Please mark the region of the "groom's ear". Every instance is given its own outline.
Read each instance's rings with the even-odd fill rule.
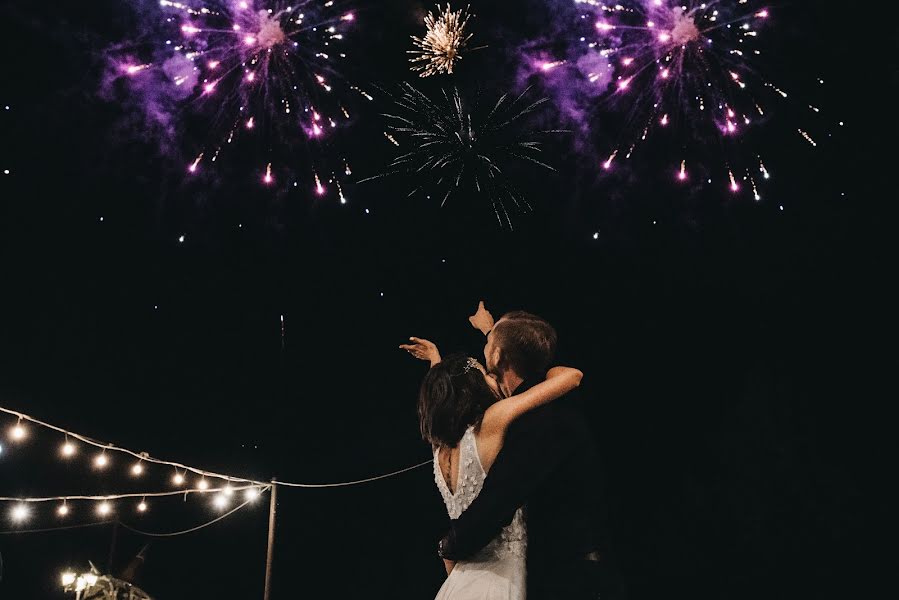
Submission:
[[[494,344],[490,358],[492,364],[497,366],[501,365],[501,362],[504,357],[501,349],[498,345]]]

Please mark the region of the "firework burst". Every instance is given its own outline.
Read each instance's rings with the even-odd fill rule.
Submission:
[[[424,18],[428,33],[422,38],[412,35],[412,40],[418,49],[408,52],[415,57],[410,59],[413,71],[419,71],[421,78],[443,73],[452,74],[456,63],[462,58],[462,54],[473,35],[465,31],[471,18],[467,8],[454,12],[448,3],[445,9],[437,5],[437,15],[430,13]]]
[[[531,102],[525,100],[526,92],[514,98],[504,94],[486,110],[479,110],[477,104],[469,106],[458,89],[444,90],[435,100],[409,84],[403,84],[395,97],[396,113],[386,115],[390,122],[391,138],[398,146],[412,149],[393,160],[387,173],[376,178],[399,174],[408,175],[420,183],[408,195],[424,191],[442,198],[441,206],[446,204],[455,191],[465,190],[474,196],[488,199],[501,226],[510,225],[509,202],[518,210],[530,210],[530,206],[513,184],[513,167],[528,164],[551,170],[555,170],[542,160],[542,136],[561,132],[557,130],[533,130],[527,127],[527,121],[548,99],[541,99]]]
[[[168,86],[179,100],[177,116],[199,118],[205,141],[196,145],[186,171],[194,175],[218,160],[225,148],[243,138],[256,138],[260,147],[271,148],[278,143],[292,144],[302,139],[317,147],[324,146],[324,138],[349,119],[347,98],[362,91],[345,84],[337,64],[347,56],[341,49],[341,42],[355,20],[353,12],[339,10],[333,0],[297,0],[289,4],[284,0],[160,0],[162,28],[155,30],[149,45],[152,62],[121,58],[116,64],[120,74],[135,81],[134,90],[159,94],[158,86]],[[279,166],[267,156],[261,156],[257,167],[263,184],[274,183]],[[152,87],[137,82],[155,70],[156,74]]]
[[[565,58],[574,65],[578,83],[566,80],[558,85],[586,87],[585,97],[602,99],[602,103],[625,115],[620,133],[600,164],[604,171],[613,171],[616,163],[630,158],[644,141],[662,135],[677,152],[670,160],[672,180],[690,182],[691,166],[719,173],[718,179],[734,194],[742,189],[738,181],[750,182],[755,189],[753,176],[767,174],[756,151],[747,151],[746,131],[765,120],[767,103],[786,99],[789,94],[765,80],[755,62],[764,53],[758,37],[770,20],[769,11],[754,0],[627,0],[609,5],[596,0],[572,0],[582,11],[572,41],[574,57]],[[533,72],[556,78],[556,67],[564,63],[542,56],[533,66]],[[814,147],[813,137],[800,128],[799,133]]]

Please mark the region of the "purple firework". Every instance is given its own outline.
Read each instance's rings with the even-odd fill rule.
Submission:
[[[583,97],[626,115],[622,134],[604,155],[600,167],[610,172],[620,160],[630,158],[640,144],[659,131],[668,130],[678,137],[680,153],[672,159],[672,177],[684,183],[690,179],[690,161],[704,153],[723,160],[721,176],[732,193],[742,190],[741,182],[747,182],[759,200],[758,179],[771,177],[758,152],[750,152],[751,160],[747,161],[742,135],[765,117],[769,99],[786,99],[787,93],[761,76],[755,62],[763,51],[758,38],[770,20],[770,11],[756,0],[627,0],[610,5],[596,0],[571,0],[579,10],[567,56],[560,60],[548,52],[530,55],[530,69],[563,94],[566,108],[574,88]],[[805,130],[797,130],[813,147],[816,142]],[[583,103],[568,111],[574,115],[583,112]]]
[[[119,61],[117,68],[120,75],[135,80],[133,88],[138,94],[148,90],[148,85],[140,85],[139,79],[155,71],[152,87],[170,86],[166,93],[181,100],[179,108],[204,117],[207,121],[208,137],[187,166],[188,173],[197,173],[206,164],[215,163],[224,149],[242,136],[263,136],[267,143],[270,138],[319,140],[351,117],[344,101],[352,93],[371,99],[364,91],[346,84],[339,72],[338,63],[346,58],[340,43],[355,23],[354,12],[339,9],[333,0],[298,0],[289,3],[284,0],[159,0],[162,24],[153,34],[151,61],[130,60]],[[269,157],[260,157],[261,182],[269,184],[275,183],[274,168]],[[316,192],[323,193],[321,185],[317,183]]]

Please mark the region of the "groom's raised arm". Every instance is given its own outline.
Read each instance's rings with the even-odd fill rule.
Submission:
[[[459,518],[453,521],[449,533],[441,540],[438,553],[441,557],[451,560],[466,560],[492,541],[512,519],[517,509],[523,506],[532,493],[555,469],[564,456],[567,448],[566,437],[557,434],[555,420],[543,410],[538,410],[523,416],[510,427],[505,442],[490,471],[478,496]]]

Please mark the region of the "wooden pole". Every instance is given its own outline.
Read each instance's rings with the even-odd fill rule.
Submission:
[[[264,600],[270,600],[271,590],[271,582],[274,542],[276,517],[277,491],[276,480],[273,478],[271,481],[269,522],[267,553],[265,576]]]
[[[113,528],[110,546],[109,555],[106,567],[106,574],[111,576],[112,574],[117,542],[118,532],[118,519],[113,524]]]

